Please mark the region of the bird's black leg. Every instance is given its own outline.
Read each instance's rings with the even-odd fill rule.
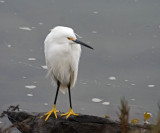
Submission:
[[[70,108],[69,112],[65,113],[66,114],[61,114],[61,116],[66,116],[66,120],[70,115],[73,115],[78,116],[79,114],[74,113],[73,109],[72,108],[71,96],[70,87],[70,83],[68,86],[69,100],[70,104]]]
[[[56,110],[55,106],[56,108],[56,103],[59,90],[60,86],[60,82],[58,80],[57,82],[57,89],[54,103],[53,108],[51,109],[52,110],[40,117],[41,119],[43,116],[47,116],[45,119],[45,121],[47,121],[51,114],[54,113],[56,119],[57,117],[57,112],[58,112],[60,111]]]
[[[57,82],[57,87],[56,94],[54,102],[54,105],[56,105],[57,98],[60,86],[60,82],[58,80]]]
[[[72,110],[72,105],[71,98],[70,85],[69,83],[68,87],[69,97],[70,107]]]

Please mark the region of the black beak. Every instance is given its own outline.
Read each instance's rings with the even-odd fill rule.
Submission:
[[[76,39],[77,40],[73,40],[73,42],[77,43],[91,49],[95,49],[90,46]]]

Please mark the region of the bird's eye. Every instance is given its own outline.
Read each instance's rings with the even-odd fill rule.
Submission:
[[[68,40],[76,40],[74,38],[68,37],[67,36]]]

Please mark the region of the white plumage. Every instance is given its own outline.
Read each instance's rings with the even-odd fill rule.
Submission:
[[[81,53],[81,46],[78,44],[69,39],[69,38],[77,40],[74,32],[73,29],[66,27],[58,26],[51,30],[51,31],[46,38],[44,42],[45,44],[45,51],[44,49],[45,54],[46,64],[48,68],[48,73],[51,77],[52,79],[55,83],[57,86],[57,80],[61,83],[60,86],[61,93],[62,91],[64,94],[67,89],[69,82],[71,86],[71,88],[73,88],[77,79],[78,70],[78,66]]]
[[[56,119],[57,117],[57,113],[59,112],[56,108],[56,103],[59,90],[60,89],[64,94],[67,89],[69,92],[69,96],[70,108],[69,112],[65,113],[66,114],[61,114],[61,116],[66,116],[66,120],[70,115],[73,115],[78,116],[79,114],[74,113],[73,108],[72,110],[71,94],[70,89],[73,88],[77,79],[79,61],[81,53],[81,48],[80,44],[91,49],[93,49],[92,47],[82,42],[77,39],[73,30],[73,29],[66,27],[61,26],[57,26],[49,33],[44,42],[45,43],[45,47],[44,49],[46,62],[48,69],[48,75],[50,75],[52,79],[55,83],[57,85],[57,89],[55,97],[54,104],[51,110],[47,113],[40,117],[41,118],[45,116],[46,116],[45,121],[47,121],[51,114],[54,113]]]

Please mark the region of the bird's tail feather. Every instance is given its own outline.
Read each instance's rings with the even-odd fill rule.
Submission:
[[[68,91],[67,87],[62,85],[60,85],[60,91],[64,94]]]
[[[54,75],[52,70],[50,68],[46,76],[48,76],[46,77],[50,76],[52,80],[52,83],[55,87],[57,84],[57,80]],[[60,90],[64,95],[67,91],[68,93],[68,89],[67,85],[65,85],[61,84],[60,86]],[[72,72],[72,74],[71,78],[72,76],[71,81],[71,89],[72,89],[75,83],[73,79],[74,79],[74,72]]]

